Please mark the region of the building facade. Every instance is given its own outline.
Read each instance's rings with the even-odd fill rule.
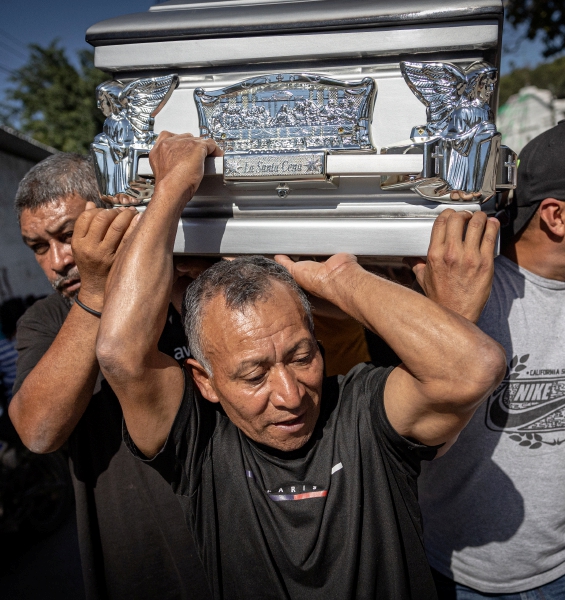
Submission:
[[[511,96],[505,104],[499,108],[497,119],[497,126],[502,135],[502,142],[518,153],[533,138],[554,126],[561,120],[565,118],[565,99],[555,99],[549,90],[542,90],[532,85],[521,89],[518,94]]]
[[[41,296],[52,292],[51,288],[31,251],[22,242],[19,226],[13,206],[18,184],[29,169],[42,160],[57,151],[39,142],[8,127],[0,126],[0,304],[11,297]]]

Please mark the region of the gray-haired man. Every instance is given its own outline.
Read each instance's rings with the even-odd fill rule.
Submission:
[[[140,459],[150,462],[171,484],[180,499],[216,598],[385,598],[389,600],[435,598],[435,589],[423,550],[415,484],[422,460],[434,458],[439,446],[448,447],[505,373],[503,349],[468,321],[408,289],[363,271],[352,255],[336,255],[324,263],[290,261],[287,257],[278,257],[279,264],[259,256],[214,264],[188,289],[185,301],[189,339],[195,358],[189,360],[190,376],[158,349],[159,332],[165,319],[173,274],[172,250],[179,217],[202,179],[205,155],[220,153],[213,141],[162,133],[149,157],[157,182],[153,198],[111,271],[97,345],[97,357],[123,408],[129,446]],[[328,300],[384,338],[404,361],[397,369],[380,369],[368,364],[357,365],[345,377],[324,379],[322,358],[314,337],[309,306],[292,278],[305,290]],[[492,258],[498,225],[484,217],[476,241],[483,240],[483,252]],[[451,217],[449,212],[438,219],[445,224]]]
[[[87,599],[120,598],[153,599],[207,598],[207,587],[178,503],[169,488],[153,470],[133,459],[121,442],[122,415],[117,399],[106,382],[101,379],[94,349],[100,320],[74,303],[79,291],[82,300],[96,310],[103,309],[105,280],[117,250],[130,232],[136,212],[132,210],[85,210],[88,202],[98,202],[98,192],[93,169],[89,159],[78,155],[57,154],[36,165],[22,180],[16,197],[16,208],[24,241],[32,250],[56,292],[29,309],[19,323],[17,338],[19,356],[15,394],[9,409],[12,420],[25,445],[35,452],[52,452],[68,441],[76,500],[79,543]],[[178,314],[171,308],[161,343],[162,350],[178,358],[186,358],[186,343]],[[83,260],[79,274],[70,241],[80,246]],[[87,224],[81,231],[80,240],[73,239],[76,221],[82,215]]]

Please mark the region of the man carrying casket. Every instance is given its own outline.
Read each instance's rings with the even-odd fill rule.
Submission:
[[[276,262],[260,257],[245,257],[215,264],[190,286],[185,297],[186,327],[192,354],[186,374],[176,362],[158,351],[158,339],[164,323],[172,279],[172,249],[179,216],[203,177],[205,156],[220,154],[214,141],[162,133],[149,157],[157,180],[153,198],[110,274],[97,345],[97,360],[123,407],[126,443],[138,458],[151,464],[170,482],[183,507],[216,598],[435,598],[435,590],[423,548],[416,485],[421,460],[430,460],[450,446],[485,397],[490,394],[504,375],[505,362],[502,348],[465,319],[406,288],[365,272],[351,255],[335,255],[325,263],[293,262],[281,255]],[[333,303],[381,336],[404,361],[399,367],[386,369],[361,363],[345,377],[323,378],[323,360],[314,338],[309,306],[300,287]],[[481,251],[492,256],[498,225],[490,219],[481,230]],[[442,216],[436,229],[439,235],[449,235],[449,216]]]

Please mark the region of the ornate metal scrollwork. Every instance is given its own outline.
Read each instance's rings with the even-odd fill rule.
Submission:
[[[212,91],[197,88],[194,94],[199,116],[200,132],[203,137],[212,137],[225,152],[224,175],[225,181],[258,180],[292,180],[325,178],[325,152],[374,152],[370,134],[371,119],[377,87],[373,79],[367,78],[357,82],[344,82],[312,74],[296,74],[288,73],[268,75],[248,79],[226,88]]]
[[[157,137],[153,130],[154,118],[163,107],[178,84],[178,78],[175,74],[159,77],[138,79],[125,84],[117,80],[110,80],[99,85],[96,92],[98,106],[106,117],[102,133],[96,136],[91,148],[98,183],[102,198],[112,204],[131,205],[142,204],[150,198],[153,191],[154,179],[140,177],[137,172],[139,158],[148,154]]]
[[[497,131],[489,101],[495,89],[497,78],[497,69],[485,62],[475,62],[463,71],[451,63],[430,62],[426,63],[401,62],[400,67],[404,78],[411,90],[426,107],[427,124],[413,127],[410,140],[381,150],[381,152],[393,154],[420,153],[424,155],[424,168],[421,173],[381,178],[382,188],[411,187],[424,198],[446,202],[484,202],[494,195],[497,189],[515,187],[515,153],[500,144],[501,134]]]

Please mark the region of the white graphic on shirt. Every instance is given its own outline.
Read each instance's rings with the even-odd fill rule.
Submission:
[[[314,485],[306,482],[299,482],[301,483],[288,484],[277,486],[266,490],[268,497],[273,501],[277,502],[286,501],[307,500],[317,498],[325,498],[328,494],[328,490],[318,485]],[[337,472],[343,469],[343,465],[340,461],[332,467],[331,472],[332,477]],[[252,471],[248,470],[246,473],[247,478],[255,481],[255,477]]]
[[[174,350],[174,358],[178,361],[186,359],[191,357],[191,355],[190,351],[187,346],[179,346],[181,347],[176,347]]]
[[[506,377],[488,400],[486,415],[486,424],[489,429],[510,434],[510,438],[521,446],[536,450],[544,445],[558,445],[565,442],[565,437],[555,432],[565,432],[565,368],[527,369],[528,354],[521,357],[515,356],[512,360]]]

